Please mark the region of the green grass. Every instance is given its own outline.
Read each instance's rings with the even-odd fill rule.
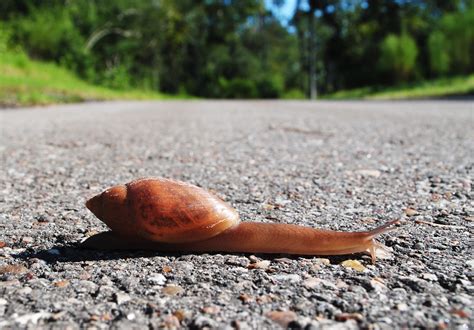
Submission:
[[[474,74],[466,76],[440,79],[432,80],[414,84],[385,88],[367,87],[350,90],[345,90],[322,96],[326,99],[377,99],[381,100],[394,99],[411,99],[434,98],[439,98],[453,96],[470,95],[474,95]]]
[[[170,98],[170,96],[152,91],[134,90],[120,91],[98,86],[92,85],[78,78],[71,72],[52,63],[48,63],[31,60],[23,52],[0,51],[0,107],[10,107],[36,105],[44,105],[56,103],[79,102],[85,101],[102,100],[135,99],[133,100],[150,99],[159,99]]]

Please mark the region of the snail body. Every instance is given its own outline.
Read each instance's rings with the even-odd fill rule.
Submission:
[[[334,255],[369,252],[375,263],[375,250],[381,246],[373,237],[388,231],[398,220],[389,222],[370,231],[358,232],[345,232],[317,229],[297,225],[270,223],[240,222],[238,212],[228,204],[205,190],[196,186],[178,181],[160,178],[145,178],[109,188],[86,202],[87,208],[102,221],[107,224],[111,231],[92,236],[83,243],[83,247],[98,249],[140,249],[162,251],[203,252],[282,253],[304,255]]]

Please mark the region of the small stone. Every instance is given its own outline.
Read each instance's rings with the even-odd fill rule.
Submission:
[[[416,210],[412,208],[406,208],[405,207],[404,212],[408,217],[410,217],[414,216],[418,214],[417,210]]]
[[[193,325],[198,328],[200,329],[206,327],[215,328],[217,325],[217,323],[213,320],[207,317],[203,316],[199,316],[193,320]]]
[[[131,300],[131,298],[128,294],[121,292],[116,292],[114,295],[115,300],[118,305],[122,304]]]
[[[471,260],[466,261],[466,263],[469,267],[474,268],[474,259],[469,259]]]
[[[178,294],[184,291],[184,289],[182,287],[173,285],[169,285],[165,287],[160,291],[165,295],[172,296],[173,296]]]
[[[128,315],[127,313],[127,319],[130,320],[130,321],[135,319],[136,317],[137,316],[133,313],[129,313]]]
[[[419,250],[421,250],[425,248],[425,245],[423,243],[419,242],[419,243],[414,244],[413,248]]]
[[[0,306],[2,306],[7,305],[8,301],[2,298],[0,298]]]
[[[166,265],[162,267],[162,272],[164,273],[168,273],[172,272],[172,268],[169,266]]]
[[[18,289],[18,294],[23,295],[28,295],[32,293],[30,292],[34,291],[29,287],[25,287],[23,288],[19,290]]]
[[[303,285],[307,288],[311,289],[316,287],[317,286],[321,283],[321,279],[312,277],[303,281]]]
[[[277,206],[272,204],[266,203],[264,203],[260,206],[265,210],[270,211],[270,210],[274,210]]]
[[[2,241],[0,241],[0,248],[2,248],[6,246],[6,243]]]
[[[36,325],[40,319],[50,318],[51,314],[52,313],[44,312],[39,312],[37,313],[33,313],[27,314],[14,318],[14,321],[19,324],[23,326],[24,326],[30,323],[34,325]]]
[[[151,284],[158,285],[163,285],[165,284],[167,280],[165,276],[161,274],[156,274],[149,277],[148,280]]]
[[[28,270],[26,267],[20,264],[15,264],[11,265],[7,265],[0,267],[0,274],[7,274],[5,273],[14,274],[22,274],[27,272]]]
[[[350,320],[362,321],[363,319],[363,315],[359,313],[343,313],[336,315],[335,319],[340,322],[344,322]]]
[[[450,313],[457,316],[461,318],[469,318],[470,316],[470,315],[467,311],[459,309],[454,309],[450,311]]]
[[[183,321],[186,317],[186,312],[184,310],[180,309],[181,310],[176,310],[173,314],[179,321]]]
[[[65,287],[69,285],[71,283],[67,280],[59,280],[61,281],[57,281],[53,283],[54,286],[62,288],[63,287]]]
[[[271,311],[265,314],[269,319],[270,319],[284,328],[287,328],[289,324],[297,319],[297,316],[295,312],[291,311]]]
[[[293,283],[295,283],[301,281],[301,277],[297,274],[280,274],[278,275],[273,275],[272,278],[278,281],[282,282],[287,281]]]
[[[371,280],[370,282],[375,291],[380,292],[386,290],[387,288],[383,280],[384,279],[378,278],[380,277],[376,277],[372,279]]]
[[[249,295],[244,293],[245,294],[241,294],[238,299],[240,300],[244,303],[248,303],[252,301],[253,301],[253,297]]]
[[[255,263],[259,261],[259,258],[254,255],[250,255],[248,259],[253,263]]]
[[[180,324],[180,320],[174,315],[167,315],[164,319],[163,326],[164,328],[169,329],[176,329],[181,328]]]
[[[360,169],[355,172],[363,176],[368,176],[377,178],[380,177],[381,173],[380,171],[371,169]]]
[[[27,236],[23,237],[22,237],[21,241],[24,243],[29,244],[33,243],[34,241],[33,237]]]
[[[243,267],[247,267],[249,263],[249,259],[245,257],[237,256],[230,256],[225,260],[225,264]]]
[[[47,253],[53,255],[58,255],[62,254],[60,252],[60,250],[53,248],[48,250],[47,249]]]
[[[326,258],[317,258],[313,260],[315,261],[314,262],[318,263],[316,264],[325,265],[330,265],[330,260]]]
[[[273,295],[263,295],[258,297],[257,296],[256,302],[260,304],[263,304],[272,302],[275,299],[271,296]]]
[[[396,306],[399,311],[403,312],[408,311],[409,308],[407,304],[405,303],[398,303],[400,304],[396,304],[398,305]]]
[[[353,269],[357,271],[363,271],[366,269],[359,261],[350,259],[342,262],[341,265],[347,268],[349,268]]]
[[[423,273],[421,277],[426,280],[432,281],[435,282],[433,281],[438,281],[438,277],[434,274],[430,273]]]
[[[270,265],[271,262],[268,260],[262,260],[264,261],[255,262],[257,263],[252,263],[248,265],[248,269],[267,269]]]
[[[219,312],[220,311],[220,307],[216,306],[206,306],[201,309],[202,312],[208,314],[215,314]]]

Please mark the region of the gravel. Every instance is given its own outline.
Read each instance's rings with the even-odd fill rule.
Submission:
[[[387,329],[405,327],[469,329],[473,324],[474,256],[472,246],[474,211],[472,183],[474,110],[472,102],[453,101],[384,102],[285,102],[177,101],[96,103],[21,110],[0,111],[0,149],[1,153],[0,192],[0,329],[41,327],[68,328],[165,328],[274,329],[278,327],[309,329]],[[243,221],[291,223],[338,230],[364,230],[399,217],[404,225],[380,238],[392,253],[373,265],[367,255],[301,257],[284,255],[213,254],[168,254],[134,251],[112,252],[80,250],[77,245],[89,236],[107,229],[83,206],[86,199],[110,186],[144,176],[161,176],[183,180],[204,187],[226,200],[239,210]]]

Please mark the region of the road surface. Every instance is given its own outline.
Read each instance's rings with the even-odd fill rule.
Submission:
[[[96,103],[0,111],[0,139],[1,161],[0,182],[0,247],[0,287],[0,328],[35,327],[129,327],[274,329],[278,325],[309,329],[373,327],[377,329],[408,327],[467,329],[474,315],[472,302],[474,266],[472,243],[474,212],[472,184],[474,152],[474,102],[457,101],[373,102],[180,101]],[[141,252],[98,252],[78,249],[78,244],[89,236],[107,229],[83,205],[87,199],[112,185],[147,176],[159,176],[184,180],[212,191],[239,210],[242,221],[283,222],[336,230],[365,230],[400,217],[404,225],[380,238],[391,253],[372,265],[369,256],[359,254],[340,257],[230,254],[164,254]]]

